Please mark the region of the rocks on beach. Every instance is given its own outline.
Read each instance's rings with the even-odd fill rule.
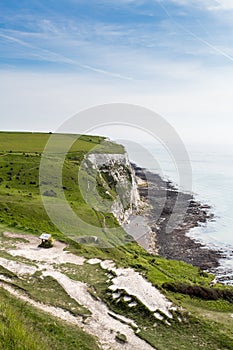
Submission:
[[[190,229],[205,223],[209,220],[213,220],[214,216],[210,211],[210,206],[199,202],[195,200],[192,194],[179,191],[171,182],[163,179],[157,174],[152,173],[133,164],[136,176],[140,179],[138,188],[141,198],[151,205],[147,215],[149,224],[152,230],[155,234],[158,252],[158,254],[166,258],[184,261],[205,270],[210,270],[219,266],[219,260],[223,254],[219,251],[209,249],[202,244],[195,241],[186,234]],[[172,214],[173,219],[180,223],[174,229],[170,230],[167,229]]]

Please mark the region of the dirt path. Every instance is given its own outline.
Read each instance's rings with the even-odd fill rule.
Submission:
[[[24,295],[23,295],[7,284],[3,282],[0,282],[0,286],[6,290],[13,295],[22,300],[39,309],[63,320],[70,323],[78,325],[79,327],[83,329],[82,318],[75,317],[67,311],[64,310],[60,308],[47,305],[37,302]]]
[[[66,246],[60,242],[56,242],[54,247],[48,251],[44,249],[37,248],[38,242],[38,238],[27,235],[19,235],[5,232],[4,235],[10,238],[25,238],[29,243],[21,242],[16,244],[16,249],[9,249],[8,253],[15,257],[20,256],[30,260],[38,266],[30,266],[24,263],[9,260],[4,258],[0,258],[0,265],[11,271],[19,276],[26,275],[31,275],[38,271],[42,271],[43,276],[51,276],[62,286],[67,293],[79,303],[91,311],[92,315],[84,321],[79,317],[75,317],[68,312],[61,309],[36,302],[15,290],[3,281],[0,285],[12,294],[21,299],[42,310],[67,322],[69,322],[78,326],[88,333],[97,337],[103,350],[118,350],[122,349],[129,350],[150,350],[155,349],[137,336],[132,329],[131,324],[135,325],[133,321],[111,312],[103,302],[92,298],[88,291],[87,285],[81,282],[72,280],[65,275],[54,268],[54,264],[58,265],[68,262],[78,265],[83,265],[85,261],[84,257],[80,257],[63,250]],[[123,333],[127,338],[127,343],[123,344],[116,341],[115,337],[117,333]],[[122,319],[124,323],[120,321]]]

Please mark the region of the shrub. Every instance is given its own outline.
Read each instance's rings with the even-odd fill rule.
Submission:
[[[196,285],[192,285],[184,283],[179,282],[177,283],[171,283],[167,282],[162,285],[164,289],[177,293],[185,294],[188,295],[192,297],[196,297],[207,300],[212,300],[223,299],[233,303],[233,291],[230,289],[228,289],[208,288]]]

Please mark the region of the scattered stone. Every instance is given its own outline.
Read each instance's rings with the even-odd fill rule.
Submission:
[[[73,315],[69,312],[60,308],[36,302],[15,289],[9,285],[8,281],[0,281],[0,286],[6,289],[12,294],[36,307],[57,317],[78,326],[86,332],[97,337],[102,349],[110,348],[116,350],[122,349],[122,344],[116,341],[115,336],[118,332],[126,336],[128,341],[124,343],[124,350],[151,350],[154,348],[142,339],[135,335],[135,331],[138,327],[133,320],[113,313],[108,309],[107,305],[103,303],[100,299],[93,299],[86,284],[82,282],[73,280],[60,271],[60,265],[69,262],[78,265],[83,265],[85,261],[84,257],[79,257],[64,250],[66,245],[58,241],[50,254],[45,256],[43,251],[37,249],[38,238],[27,235],[28,242],[20,242],[15,244],[15,248],[6,251],[13,256],[18,256],[23,257],[34,262],[33,266],[29,261],[30,265],[20,262],[3,258],[0,258],[0,264],[8,270],[20,276],[26,275],[28,278],[36,273],[41,272],[44,277],[49,276],[55,279],[73,299],[90,311],[91,316],[88,316],[88,321],[83,323],[83,317]],[[105,265],[113,265],[109,263]],[[115,274],[113,270],[111,274]]]
[[[123,299],[125,302],[129,302],[133,299],[132,298],[128,296],[124,296]]]
[[[76,241],[81,244],[99,244],[99,240],[97,236],[81,236],[77,238]]]
[[[90,259],[86,262],[91,265],[99,264],[101,261],[101,260],[97,258],[92,258],[94,259]]]
[[[121,295],[121,293],[117,292],[118,293],[113,293],[112,296],[113,299],[118,299]]]
[[[189,230],[213,219],[213,215],[210,211],[210,206],[199,202],[195,201],[192,194],[179,191],[174,187],[172,183],[161,178],[158,174],[152,173],[133,164],[134,170],[136,175],[144,184],[138,187],[139,195],[150,205],[148,223],[155,235],[156,244],[158,250],[158,254],[168,259],[181,260],[193,265],[199,267],[203,270],[212,270],[219,266],[219,259],[222,258],[222,252],[210,249],[186,235]],[[177,219],[177,222],[182,221],[177,227],[170,232],[167,229],[167,225],[171,216],[172,212]],[[180,206],[176,207],[178,195]],[[185,214],[183,208],[188,208]],[[175,208],[175,214],[173,212]]]
[[[137,306],[137,302],[134,301],[134,302],[129,303],[128,305],[130,308],[133,307]]]
[[[160,320],[163,320],[163,317],[160,313],[156,312],[154,313],[154,317]]]

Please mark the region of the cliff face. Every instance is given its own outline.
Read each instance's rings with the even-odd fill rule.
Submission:
[[[87,155],[85,163],[95,171],[95,175],[105,192],[104,195],[111,202],[110,210],[121,224],[126,222],[131,214],[137,211],[140,204],[140,197],[138,192],[135,174],[128,158],[127,153],[119,154],[102,154],[95,153]],[[91,186],[87,186],[87,189],[91,190]]]

